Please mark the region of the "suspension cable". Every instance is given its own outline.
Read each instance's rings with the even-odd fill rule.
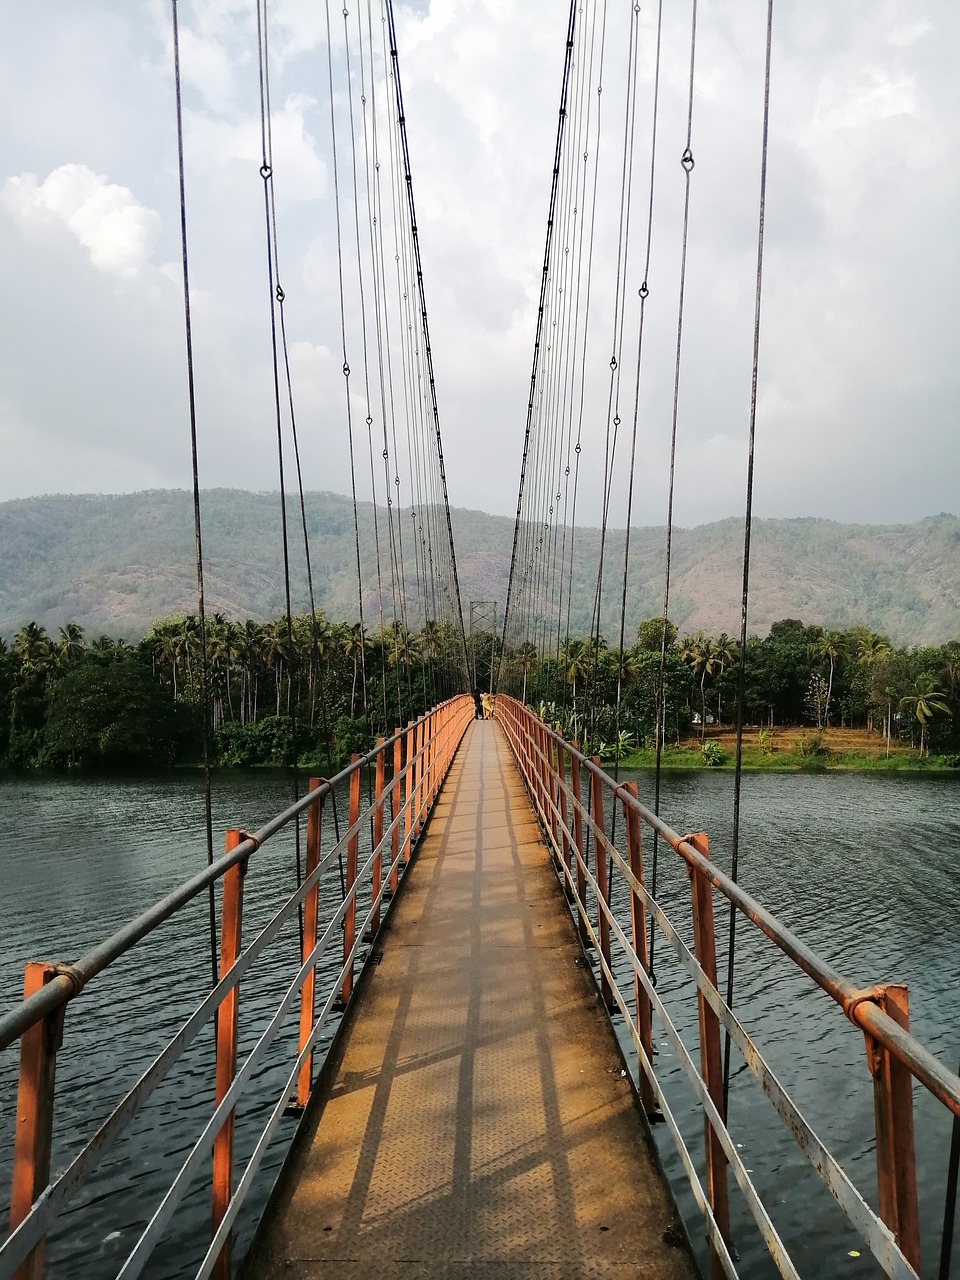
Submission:
[[[402,92],[394,17],[393,0],[387,0],[387,15],[389,28],[390,52],[394,73],[394,83],[400,140],[414,257],[421,329],[429,387],[431,411],[436,443],[436,462],[438,467],[445,513],[450,557],[450,566],[459,634],[463,680],[467,679],[468,660],[460,590],[444,461],[425,293],[408,142]]]
[[[282,402],[280,378],[280,358],[277,311],[283,291],[279,284],[279,266],[275,260],[276,236],[273,184],[273,168],[269,89],[269,57],[266,0],[257,0],[257,39],[260,93],[261,163],[259,172],[263,182],[268,295],[269,299],[272,366],[280,499],[282,556],[283,566],[288,675],[287,710],[291,731],[291,769],[294,802],[299,798],[298,723],[295,692],[299,666],[293,637],[290,560],[282,421]],[[300,821],[295,824],[295,874],[298,889],[302,880]],[[301,951],[303,946],[303,906],[297,911]]]
[[[206,854],[208,867],[213,861],[212,795],[210,751],[210,721],[203,560],[194,365],[188,260],[182,101],[177,0],[171,0],[177,136],[183,293],[192,474],[197,602],[201,653],[200,674],[202,712],[202,741]],[[209,930],[212,981],[215,986],[218,979],[218,947],[214,888],[211,882],[208,898]]]
[[[654,794],[654,813],[659,816],[661,793],[662,756],[666,729],[666,706],[665,685],[667,634],[671,573],[675,468],[683,326],[683,308],[685,287],[691,184],[694,161],[692,149],[692,131],[695,79],[697,0],[692,1],[686,144],[680,160],[685,176],[675,365],[669,465],[667,521],[665,556],[664,595],[661,630],[661,640],[656,712],[656,748]],[[659,840],[655,832],[652,861],[652,895],[656,897]],[[651,919],[648,947],[652,981],[654,977],[654,953],[655,933]]]
[[[763,254],[769,125],[773,0],[768,0],[766,33],[764,97],[761,152],[754,323],[745,512],[740,643],[737,685],[736,755],[734,789],[731,877],[736,884],[738,878],[745,679],[754,469],[754,459],[760,336]],[[728,1008],[733,1008],[736,925],[736,911],[730,911],[727,965],[726,1000]],[[730,1073],[730,1033],[725,1029],[723,1077],[723,1117],[727,1115]]]
[[[653,230],[657,136],[659,109],[660,68],[663,0],[658,2],[650,151],[650,170],[645,254],[643,280],[639,290],[639,316],[632,428],[621,599],[619,644],[615,712],[615,732],[616,750],[615,779],[619,779],[621,749],[621,708],[625,653],[625,634],[632,519],[640,396],[645,314],[650,290],[649,283]]]
[[[564,134],[567,120],[567,104],[576,24],[577,0],[571,0],[569,9],[558,124],[555,148],[536,331],[535,335],[516,517],[506,600],[504,611],[501,651],[495,684],[498,688],[514,593],[517,552],[520,536],[524,488],[526,477],[534,412],[546,302],[547,291]]]

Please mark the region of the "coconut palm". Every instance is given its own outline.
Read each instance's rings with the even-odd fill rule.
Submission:
[[[66,663],[80,657],[85,652],[86,646],[83,627],[76,623],[70,622],[60,628],[58,637],[55,643],[55,651],[57,659],[60,663]]]
[[[289,666],[290,654],[285,619],[279,619],[263,628],[261,655],[266,668],[274,670],[276,697],[276,715],[280,716],[282,679],[284,666]]]
[[[842,632],[835,630],[828,630],[821,635],[814,645],[814,652],[817,657],[829,663],[825,720],[825,727],[829,727],[830,706],[835,669],[849,658],[849,645],[846,635]]]
[[[354,719],[357,682],[359,672],[365,669],[365,659],[367,651],[367,641],[361,623],[357,622],[345,630],[342,640],[342,650],[348,661],[352,662],[353,670],[350,705],[350,718]]]
[[[566,643],[563,647],[560,658],[560,668],[565,682],[571,686],[571,692],[574,705],[576,704],[578,680],[582,681],[586,676],[589,670],[591,659],[591,641],[584,639],[574,639]]]
[[[919,757],[924,756],[928,724],[938,715],[949,715],[951,710],[944,690],[939,687],[934,676],[929,673],[922,673],[915,680],[913,693],[900,698],[900,710],[911,710],[920,725],[921,734],[920,738]],[[925,751],[929,756],[929,746]]]
[[[719,668],[718,673],[717,708],[717,723],[721,725],[721,691],[719,686],[725,669],[730,666],[736,661],[739,650],[739,645],[724,632],[719,635],[714,642],[714,657]]]
[[[712,678],[719,664],[715,641],[701,629],[694,636],[686,635],[681,642],[680,657],[690,667],[694,680],[698,677],[701,695],[701,741],[704,741],[706,720],[705,687],[708,677]]]
[[[419,638],[398,623],[394,625],[390,639],[391,650],[388,659],[390,666],[402,666],[408,673],[420,656],[420,649]]]
[[[526,641],[519,646],[515,657],[515,661],[523,679],[521,697],[522,702],[526,703],[527,676],[537,663],[537,648],[531,641]]]
[[[35,621],[29,621],[13,637],[12,652],[23,666],[29,665],[33,669],[45,668],[49,663],[52,653],[51,641],[44,627]]]

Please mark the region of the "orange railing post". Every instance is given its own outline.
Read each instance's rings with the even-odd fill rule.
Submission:
[[[309,878],[317,868],[320,858],[323,798],[318,798],[307,810],[305,878]],[[298,1054],[303,1051],[313,1031],[315,1014],[316,968],[312,967],[307,975],[301,988],[299,1038]],[[319,883],[309,890],[305,899],[302,954],[301,960],[304,964],[316,945],[319,898]],[[304,1061],[298,1076],[297,1105],[301,1108],[306,1107],[312,1083],[312,1051]],[[317,790],[325,779],[313,776],[309,781],[309,791]]]
[[[571,786],[573,810],[574,843],[576,896],[578,906],[577,921],[581,945],[586,946],[589,941],[586,918],[586,878],[585,874],[586,854],[583,830],[583,812],[581,794],[580,759],[578,754],[571,752],[570,760]]]
[[[245,860],[229,869],[224,875],[221,916],[219,976],[221,980],[235,964],[241,948],[243,886],[246,864]],[[239,995],[239,985],[235,985],[223,998],[218,1007],[216,1029],[215,1106],[220,1105],[233,1082],[236,1072]],[[212,1229],[215,1233],[226,1212],[232,1193],[235,1119],[235,1108],[231,1108],[216,1136],[213,1151],[212,1210]],[[231,1272],[231,1237],[228,1236],[219,1253],[212,1274],[216,1280],[229,1280]],[[232,828],[225,833],[225,853],[229,853],[246,838],[243,832]]]
[[[567,792],[566,787],[567,751],[558,744],[557,755],[558,799],[560,815],[559,819],[561,846],[560,855],[565,872],[563,879],[563,887],[568,900],[573,897],[571,886],[566,873],[572,871],[571,861]]]
[[[400,728],[396,728],[394,736],[392,783],[391,794],[391,814],[393,822],[391,844],[391,864],[392,868],[389,887],[391,895],[395,893],[398,887],[399,869],[398,858],[400,847],[401,807],[401,782],[403,741]]]
[[[36,1022],[23,1033],[20,1044],[20,1059],[9,1220],[11,1233],[27,1217],[34,1203],[47,1185],[50,1173],[55,1085],[56,1054],[61,1047],[65,1005],[61,1005],[46,1017]],[[24,984],[24,999],[29,998],[57,974],[57,966],[44,962],[28,962],[25,967]],[[16,1280],[42,1280],[44,1261],[44,1244],[41,1239],[14,1274]]]
[[[412,722],[408,722],[405,738],[404,765],[405,774],[404,801],[405,810],[404,819],[404,864],[408,863],[412,852],[413,820],[414,747],[414,726]]]
[[[595,824],[594,848],[595,852],[595,875],[598,892],[598,922],[601,964],[600,973],[601,995],[607,1008],[612,1009],[614,1005],[611,983],[607,971],[611,965],[610,926],[604,906],[609,903],[603,790],[603,781],[598,773],[591,773],[592,816]],[[593,763],[599,767],[599,757],[593,757]]]
[[[377,741],[375,784],[375,798],[372,834],[375,852],[372,867],[372,878],[371,899],[376,905],[373,909],[370,928],[371,937],[377,933],[380,923],[380,906],[377,901],[382,877],[382,852],[379,847],[383,839],[384,819],[384,806],[386,798],[385,777],[385,762],[384,737],[379,737]]]
[[[635,972],[634,987],[637,1028],[641,1046],[651,1068],[653,1064],[652,1015],[651,1001]],[[623,806],[628,853],[628,864],[635,879],[643,885],[642,836],[640,815],[625,802]],[[649,975],[649,965],[644,904],[639,894],[632,889],[630,896],[632,940],[633,949],[644,971]],[[642,1067],[639,1072],[639,1089],[642,1105],[649,1116],[657,1109],[653,1087]],[[638,788],[636,782],[627,782],[623,788],[634,800],[638,799]]]
[[[880,1215],[893,1232],[902,1251],[915,1270],[920,1273],[921,1263],[912,1094],[912,1076],[909,1069],[870,1036],[866,1035],[867,1058],[874,1084],[874,1098],[879,1204]],[[906,1030],[910,1030],[907,986],[887,983],[876,990],[877,1002],[886,1014]]]
[[[413,837],[415,842],[419,839],[421,832],[421,807],[423,756],[423,721],[416,721],[413,728],[413,763],[412,786],[413,808]]]
[[[558,869],[562,855],[560,849],[560,819],[558,811],[560,790],[559,772],[560,768],[560,750],[553,738],[546,735],[547,759],[546,766],[548,783],[549,829],[552,835],[552,855]]]
[[[700,871],[690,867],[695,952],[696,958],[709,982],[717,988],[717,974],[712,885]],[[720,1025],[719,1018],[698,988],[698,1012],[702,1077],[712,1100],[720,1116],[724,1116]],[[706,1166],[709,1199],[719,1229],[725,1241],[729,1241],[729,1207],[726,1157],[718,1135],[705,1115]],[[709,858],[709,841],[705,832],[685,836],[684,840],[705,858]],[[716,1251],[711,1248],[711,1265],[713,1275],[718,1278],[724,1274]]]
[[[343,924],[343,960],[346,970],[343,980],[342,1000],[345,1005],[348,1001],[353,989],[353,960],[347,961],[354,947],[356,927],[356,888],[359,841],[359,819],[361,770],[355,767],[349,779],[349,801],[347,850],[345,888],[345,895],[347,903]],[[355,765],[361,757],[354,752],[350,762]]]

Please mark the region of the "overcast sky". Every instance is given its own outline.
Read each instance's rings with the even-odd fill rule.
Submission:
[[[950,0],[777,0],[774,34],[766,255],[757,430],[756,512],[887,524],[960,509],[958,195],[960,6]],[[117,492],[190,485],[169,5],[151,0],[49,0],[13,9],[0,50],[0,278],[4,308],[0,349],[0,499],[56,492]],[[566,25],[564,0],[425,0],[397,6],[398,36],[449,486],[453,504],[512,515],[515,507]],[[277,487],[252,0],[180,0],[189,217],[203,486]],[[693,138],[694,168],[678,439],[677,522],[686,525],[742,513],[750,384],[765,2],[700,3]],[[335,286],[324,6],[316,0],[280,0],[271,8],[275,165],[281,256],[307,487],[348,492]],[[663,523],[673,370],[690,4],[665,0],[662,116],[655,187],[657,215],[640,430],[641,455],[635,524]],[[635,208],[645,208],[655,3],[642,6]],[[600,503],[587,489],[604,414],[587,410],[583,518],[595,521]],[[596,323],[601,326],[614,260],[598,249]],[[612,35],[608,77],[613,88],[623,39]],[[589,354],[600,373],[610,360],[602,339]],[[630,8],[610,0],[611,24]]]

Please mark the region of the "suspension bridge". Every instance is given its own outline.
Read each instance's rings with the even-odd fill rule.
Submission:
[[[8,1231],[0,1247],[0,1277],[101,1274],[68,1206],[94,1197],[110,1150],[196,1093],[197,1064],[208,1073],[208,1102],[187,1152],[163,1165],[164,1189],[124,1238],[113,1274],[272,1277],[656,1277],[801,1275],[778,1195],[765,1194],[742,1152],[737,1120],[764,1107],[842,1219],[845,1236],[888,1277],[950,1276],[960,1145],[960,1078],[911,1034],[907,988],[884,980],[866,986],[839,971],[741,886],[739,817],[773,4],[767,5],[765,87],[759,106],[758,210],[752,392],[747,430],[742,612],[732,844],[721,866],[706,831],[673,831],[658,812],[669,697],[664,683],[688,236],[694,192],[696,3],[689,14],[687,108],[678,139],[660,137],[661,20],[645,26],[635,5],[615,18],[599,3],[569,6],[561,87],[507,601],[470,603],[493,615],[483,703],[475,647],[468,642],[450,511],[393,4],[361,6],[326,36],[333,202],[330,231],[353,503],[359,633],[380,628],[381,670],[371,669],[362,642],[353,661],[371,747],[325,777],[299,778],[294,672],[288,672],[293,801],[255,831],[236,825],[214,850],[202,522],[194,369],[177,0],[172,11],[201,666],[198,677],[205,718],[206,866],[76,959],[29,959],[22,1002],[0,1018],[0,1049],[17,1072]],[[669,437],[668,510],[652,797],[619,776],[630,556],[644,344],[656,319],[650,277],[658,148],[674,140],[682,193]],[[861,1086],[872,1097],[874,1176],[857,1186],[768,1060],[762,1014],[736,1003],[736,958],[747,936],[754,966],[785,964],[824,998],[821,1015],[862,1036]],[[90,1131],[61,1134],[57,1065],[80,1019],[100,1018],[95,1035],[108,1042],[116,1009],[82,998],[185,918],[211,956],[210,983],[142,1071],[130,1073],[118,1045],[111,1089]],[[323,653],[303,492],[280,251],[271,127],[268,4],[256,4],[266,269],[277,430],[288,650],[294,652],[287,476],[296,473],[312,643],[304,685],[323,718]],[[599,422],[602,526],[589,637],[580,656],[584,684],[600,661],[604,628],[619,631],[613,700],[583,706],[576,743],[525,704],[528,662],[568,653],[580,470],[591,418]],[[914,1097],[936,1108],[949,1152],[936,1231],[925,1224],[918,1192]],[[626,504],[622,559],[614,565],[606,540],[618,492]],[[602,289],[592,245],[607,233],[616,247],[612,285]],[[275,900],[282,864],[272,853],[287,837],[296,857],[292,887]],[[612,770],[591,750],[602,724],[617,748]],[[764,1267],[737,1269],[747,1238],[760,1240]],[[668,864],[684,888],[666,907],[657,890]],[[206,1199],[203,1228],[183,1214],[198,1189]],[[620,108],[600,128],[600,84]],[[677,987],[657,983],[669,959]],[[164,1001],[162,974],[146,999]],[[360,534],[367,491],[371,526]]]

